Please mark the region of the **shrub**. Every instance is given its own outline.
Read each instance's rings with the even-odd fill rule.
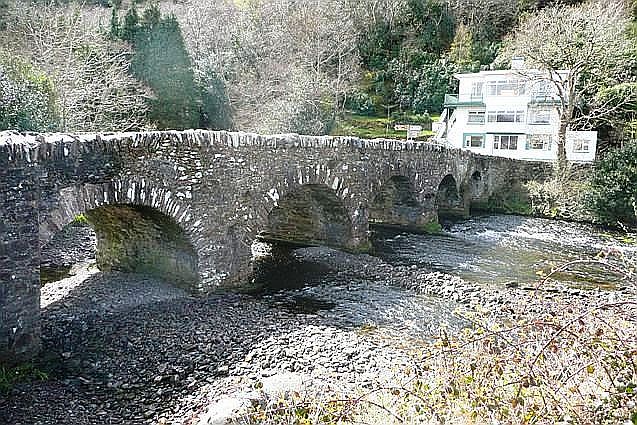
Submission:
[[[10,129],[24,131],[44,131],[51,130],[56,121],[54,88],[52,81],[43,73],[21,58],[0,52],[0,130]]]
[[[631,226],[637,226],[637,141],[634,141],[608,153],[595,167],[592,180],[592,207],[598,217],[604,222],[610,224],[622,223]]]
[[[595,222],[595,217],[588,206],[590,194],[590,176],[589,169],[575,169],[568,164],[567,167],[560,170],[555,169],[552,176],[545,181],[532,181],[525,184],[531,203],[532,214],[545,217],[579,221]]]
[[[48,374],[30,363],[26,363],[10,368],[0,367],[0,394],[5,394],[11,391],[15,385],[24,382],[28,382],[36,380],[43,381],[47,380],[49,378]]]

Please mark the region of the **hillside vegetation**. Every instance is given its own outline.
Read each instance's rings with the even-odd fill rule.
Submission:
[[[476,71],[491,67],[507,67],[511,56],[520,53],[519,45],[549,50],[555,66],[570,65],[567,53],[548,49],[551,39],[541,35],[529,44],[528,24],[541,22],[561,33],[560,27],[575,22],[557,18],[588,6],[580,1],[558,2],[547,0],[224,0],[215,1],[187,0],[164,2],[108,0],[75,1],[71,0],[0,0],[0,124],[4,129],[84,131],[107,130],[210,128],[264,132],[335,133],[350,129],[354,134],[400,136],[389,131],[363,131],[359,126],[365,116],[396,123],[410,120],[409,116],[439,114],[446,93],[456,91],[453,73]],[[613,0],[613,8],[598,0],[590,4],[603,4],[619,31],[621,62],[615,58],[588,58],[588,62],[611,64],[617,72],[588,84],[575,113],[585,117],[596,104],[610,108],[614,113],[597,120],[582,120],[581,126],[594,126],[625,139],[634,130],[636,57],[633,47],[635,3]],[[568,32],[571,57],[581,57],[590,31],[583,27]]]

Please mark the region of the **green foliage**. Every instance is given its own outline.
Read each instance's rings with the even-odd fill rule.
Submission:
[[[544,182],[532,181],[526,184],[531,202],[531,208],[533,216],[540,216],[550,218],[592,222],[593,218],[591,211],[587,207],[587,201],[590,190],[590,185],[586,180],[578,179],[566,179],[552,178]]]
[[[423,227],[423,231],[428,234],[440,234],[442,230],[442,227],[438,221],[434,219],[426,223]]]
[[[357,114],[370,116],[375,113],[374,102],[372,96],[365,92],[359,91],[354,92],[349,94],[345,107],[348,110],[353,112]]]
[[[180,129],[204,127],[225,128],[230,127],[230,118],[225,89],[220,79],[208,75],[207,89],[203,89],[196,80],[179,24],[174,16],[162,16],[159,4],[150,4],[140,16],[134,2],[125,15],[123,24],[120,24],[118,12],[114,12],[111,21],[110,33],[112,37],[118,37],[133,44],[135,51],[131,66],[133,74],[151,88],[156,96],[151,101],[150,118],[159,129]]]
[[[77,226],[84,226],[89,225],[89,222],[87,218],[84,214],[78,214],[77,217],[76,215],[71,223],[71,224]]]
[[[373,117],[354,114],[350,114],[339,120],[337,124],[330,134],[344,136],[353,136],[366,139],[382,138],[401,139],[406,139],[406,131],[394,130],[394,120],[380,117]],[[421,115],[404,115],[405,121],[400,123],[406,123],[417,124],[419,119],[426,119]],[[431,131],[424,131],[424,135],[431,135]]]
[[[55,108],[55,96],[53,83],[49,77],[21,58],[0,51],[0,130],[9,129],[24,131],[48,131],[55,127],[57,120]]]
[[[433,120],[430,115],[426,112],[419,114],[408,114],[404,112],[398,112],[391,114],[391,124],[421,124],[427,126],[431,124]]]
[[[156,96],[151,102],[152,106],[150,114],[151,119],[156,122],[159,128],[166,129],[173,129],[194,128],[199,126],[199,94],[195,84],[189,56],[186,51],[178,24],[174,17],[168,17],[157,23],[144,23],[135,33],[134,39],[135,53],[132,63],[133,72],[140,80],[148,84],[153,90]]]
[[[633,141],[620,148],[612,150],[596,164],[592,179],[592,207],[598,217],[604,222],[611,224],[622,223],[633,226],[637,226],[637,142]]]
[[[472,204],[472,209],[479,211],[507,214],[524,215],[530,215],[533,211],[526,189],[515,184],[513,188],[506,192],[501,192],[495,193],[485,202],[476,202]]]
[[[0,31],[4,30],[6,27],[6,19],[7,11],[9,7],[9,1],[7,0],[0,0]]]
[[[445,93],[450,83],[451,74],[441,62],[440,57],[449,47],[454,36],[454,22],[445,5],[437,0],[408,0],[406,11],[394,25],[380,19],[360,35],[359,50],[363,64],[369,71],[373,84],[366,86],[370,101],[375,94],[381,98],[373,105],[379,113],[382,105],[398,104],[401,110],[412,110],[417,113],[428,111],[440,112]],[[368,112],[373,109],[371,105],[365,105]],[[356,107],[357,112],[368,113]]]
[[[4,366],[0,366],[0,394],[7,394],[17,383],[26,382],[37,380],[42,381],[48,380],[48,374],[39,369],[30,363],[25,363],[12,368],[5,368]]]

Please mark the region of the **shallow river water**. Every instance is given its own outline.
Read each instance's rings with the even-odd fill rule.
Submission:
[[[375,256],[392,265],[404,265],[421,269],[449,273],[479,284],[509,284],[514,281],[521,286],[533,285],[554,268],[570,261],[581,259],[590,259],[603,252],[611,252],[615,260],[621,255],[634,258],[637,254],[637,246],[617,233],[606,231],[591,225],[505,215],[492,215],[445,223],[443,232],[439,235],[412,234],[388,229],[377,229],[373,232]],[[289,269],[277,271],[270,279],[270,288],[262,293],[263,298],[274,305],[294,312],[315,314],[354,326],[380,327],[411,336],[422,336],[442,322],[454,327],[464,324],[452,312],[457,305],[448,300],[420,295],[391,284],[389,276],[371,276],[366,279],[326,271],[312,262],[302,262]],[[612,272],[590,265],[579,265],[571,271],[554,275],[555,279],[566,285],[582,289],[613,289],[621,278]]]
[[[637,257],[637,243],[619,233],[601,229],[593,225],[509,215],[491,215],[444,223],[442,235],[420,235],[380,230],[376,232],[377,255],[393,264],[409,264],[458,275],[466,280],[479,283],[507,283],[532,284],[555,268],[572,260],[591,259],[602,253],[611,253],[613,261],[620,261],[619,257],[632,258]],[[581,288],[613,288],[620,279],[617,275],[594,266],[577,266],[572,272],[558,274],[555,278],[565,284]]]

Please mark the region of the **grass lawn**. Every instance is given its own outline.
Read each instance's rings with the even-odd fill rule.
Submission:
[[[393,126],[387,118],[367,116],[352,114],[348,114],[345,118],[339,122],[331,134],[337,136],[353,136],[366,139],[381,138],[402,139],[406,139],[406,131],[398,131],[394,130]],[[423,131],[422,135],[420,139],[433,135],[432,131]],[[440,116],[432,116],[433,121],[437,121]]]

